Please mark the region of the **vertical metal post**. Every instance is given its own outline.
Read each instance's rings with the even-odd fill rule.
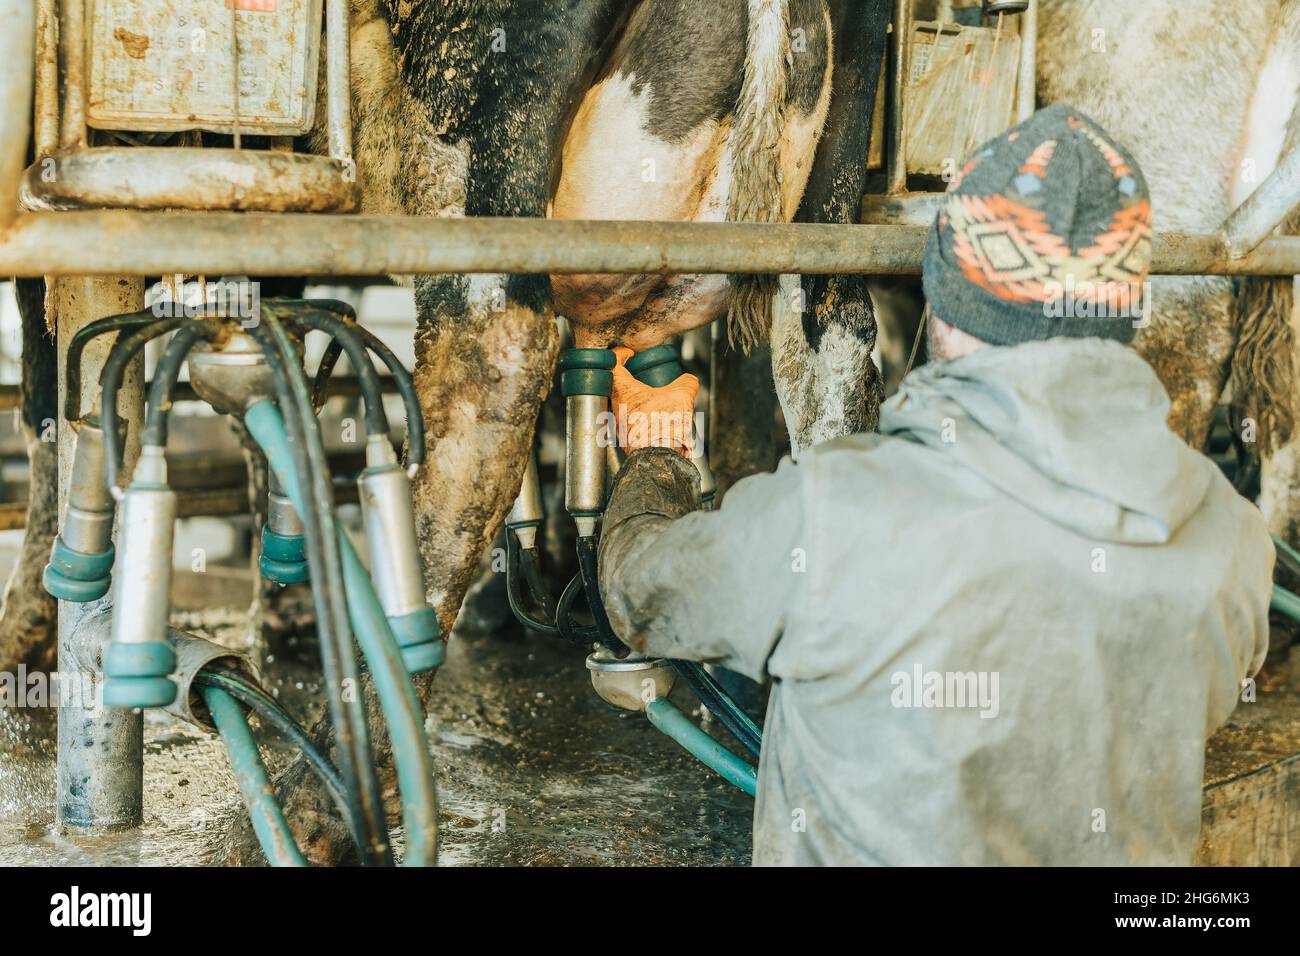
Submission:
[[[1028,0],[1028,6],[1021,16],[1019,27],[1021,45],[1017,84],[1017,123],[1022,122],[1036,110],[1036,57],[1038,0]]]
[[[33,0],[0,0],[0,228],[9,225],[18,213],[19,183],[25,167],[32,99],[36,29],[36,12]]]
[[[143,782],[143,713],[96,707],[102,683],[102,647],[108,638],[107,615],[110,598],[86,604],[59,602],[58,668],[61,684],[71,683],[79,688],[93,682],[95,700],[72,700],[60,707],[58,716],[57,799],[58,824],[62,830],[77,833],[93,833],[136,826],[142,822]],[[58,426],[59,516],[65,514],[76,436],[62,416],[66,383],[65,358],[69,342],[79,328],[100,317],[137,311],[143,308],[143,280],[130,277],[65,277],[55,282],[59,376],[60,421]],[[118,409],[128,426],[126,463],[130,468],[138,454],[139,430],[143,415],[143,355],[128,368],[118,398]],[[99,373],[114,339],[109,336],[95,340],[83,355],[82,407],[91,407],[97,390]],[[129,573],[129,569],[116,568],[114,573]]]
[[[35,89],[35,155],[38,160],[53,153],[59,146],[58,57],[58,13],[56,0],[38,0],[37,11]]]
[[[328,143],[330,158],[349,162],[352,157],[352,127],[350,113],[350,36],[348,0],[326,0],[326,56],[327,122]]]
[[[81,147],[87,145],[87,131],[85,118],[86,52],[87,37],[85,0],[60,0],[59,40],[64,79],[61,146],[65,148]]]
[[[893,82],[889,100],[890,112],[889,119],[888,194],[895,195],[905,192],[907,171],[905,135],[905,93],[909,78],[909,37],[912,21],[912,0],[896,0],[892,19],[891,42]]]

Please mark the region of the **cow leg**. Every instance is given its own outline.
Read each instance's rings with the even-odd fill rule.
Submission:
[[[786,276],[775,303],[771,341],[774,380],[790,433],[793,455],[837,436],[876,428],[883,381],[871,357],[877,329],[865,278],[854,276]],[[805,222],[856,223],[864,187],[872,112],[885,44],[889,7],[887,0],[860,0],[836,6],[833,93],[825,131],[797,218]]]
[[[54,342],[45,317],[43,280],[19,279],[15,285],[22,324],[22,384],[21,427],[26,440],[29,466],[29,496],[24,541],[7,585],[0,614],[0,671],[15,672],[19,663],[44,670],[53,664],[56,641],[57,602],[43,588],[42,575],[58,525],[57,502],[57,367]]]

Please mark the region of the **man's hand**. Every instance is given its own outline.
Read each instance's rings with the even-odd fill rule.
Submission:
[[[671,448],[688,458],[693,447],[693,421],[695,400],[700,387],[698,379],[690,373],[684,373],[667,385],[656,388],[640,383],[624,366],[635,353],[622,346],[613,348],[617,361],[613,374],[612,408],[616,418],[619,445],[626,451],[649,447]]]

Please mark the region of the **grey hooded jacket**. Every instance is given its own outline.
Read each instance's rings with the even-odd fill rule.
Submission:
[[[1005,348],[985,348],[953,362],[920,368],[882,409],[881,432],[837,440],[732,487],[718,513],[698,513],[698,486],[691,465],[671,451],[652,449],[631,454],[612,495],[602,543],[602,580],[611,621],[622,638],[644,653],[714,662],[774,683],[767,716],[754,825],[755,864],[1188,864],[1198,841],[1205,740],[1233,711],[1243,679],[1254,674],[1264,658],[1274,552],[1262,516],[1202,457],[1167,430],[1168,398],[1147,363],[1116,342],[1062,338]]]

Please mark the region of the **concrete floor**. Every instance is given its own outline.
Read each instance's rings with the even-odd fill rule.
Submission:
[[[581,650],[547,639],[514,634],[502,637],[454,639],[436,683],[426,726],[435,756],[442,823],[441,863],[449,865],[742,865],[749,862],[751,799],[713,775],[641,717],[614,711],[592,692]],[[138,831],[77,843],[54,834],[55,721],[52,711],[0,711],[0,865],[203,865],[222,839],[228,818],[243,811],[219,741],[163,714],[150,714],[146,727],[146,824]],[[234,568],[213,568],[203,575],[180,574],[175,591],[181,605],[216,596],[235,606],[178,611],[172,622],[236,648],[247,648],[247,574]],[[262,660],[265,684],[300,716],[319,695],[311,649],[286,647]],[[290,756],[270,734],[260,734],[273,772],[284,767]],[[698,705],[682,687],[672,697],[686,711]]]
[[[436,763],[442,820],[442,863],[450,865],[744,865],[749,861],[750,799],[718,779],[640,717],[611,710],[591,690],[581,650],[547,639],[508,633],[501,637],[455,637],[436,683],[427,722]],[[79,843],[54,833],[54,725],[53,711],[0,711],[0,865],[104,864],[203,865],[223,837],[228,819],[242,811],[220,742],[164,715],[152,713],[147,723],[146,824],[138,831]],[[1211,865],[1300,864],[1300,694],[1284,664],[1261,683],[1259,701],[1242,705],[1208,747],[1200,862]],[[176,581],[177,625],[248,650],[249,575],[242,568],[215,566],[203,574],[180,573]],[[291,710],[308,715],[319,691],[312,647],[288,645],[261,659],[266,684]],[[291,756],[271,734],[261,735],[272,771],[284,768]],[[687,711],[697,707],[688,690],[677,688],[673,698]]]

